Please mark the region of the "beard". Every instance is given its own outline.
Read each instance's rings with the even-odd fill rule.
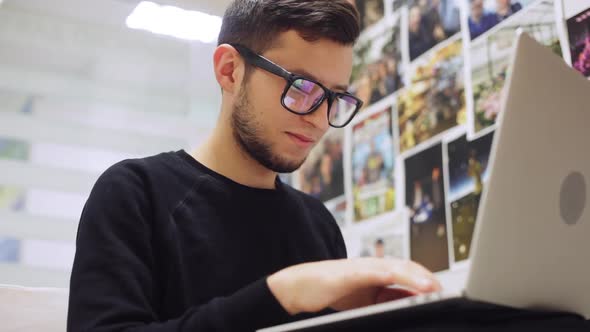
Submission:
[[[278,173],[290,173],[300,168],[306,158],[298,161],[288,160],[273,152],[273,147],[271,143],[266,141],[263,135],[263,126],[255,117],[250,105],[244,84],[238,97],[231,114],[231,124],[234,138],[238,144],[241,150],[266,168]]]

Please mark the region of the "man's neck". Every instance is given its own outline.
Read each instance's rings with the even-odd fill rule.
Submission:
[[[237,143],[230,128],[225,128],[222,126],[218,125],[210,137],[198,148],[191,154],[196,160],[210,169],[240,184],[250,187],[264,189],[275,189],[276,173],[264,167],[245,152]]]

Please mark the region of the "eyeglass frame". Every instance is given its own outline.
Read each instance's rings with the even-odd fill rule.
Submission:
[[[336,128],[342,128],[348,125],[353,119],[362,107],[364,103],[362,100],[348,92],[334,92],[316,80],[300,75],[292,73],[259,54],[240,44],[228,44],[236,49],[241,56],[250,64],[282,78],[286,80],[286,85],[281,97],[281,104],[285,109],[294,114],[301,115],[308,115],[318,110],[325,100],[328,99],[328,108],[327,115],[329,126]],[[323,89],[324,93],[322,97],[307,111],[302,113],[291,110],[285,103],[285,98],[294,82],[299,79],[305,80],[316,84]],[[351,98],[357,101],[356,108],[350,116],[348,120],[342,125],[336,126],[330,123],[330,112],[334,101],[341,96]]]

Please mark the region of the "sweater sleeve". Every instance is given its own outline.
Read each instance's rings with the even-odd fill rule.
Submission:
[[[270,291],[265,277],[248,285],[229,296],[215,298],[203,305],[190,308],[179,317],[162,322],[154,309],[157,305],[154,293],[155,285],[150,222],[151,206],[141,174],[136,165],[118,164],[106,171],[97,181],[85,206],[80,221],[76,243],[77,247],[70,283],[70,288],[67,331],[102,331],[150,332],[165,331],[250,331],[284,322],[290,318]]]

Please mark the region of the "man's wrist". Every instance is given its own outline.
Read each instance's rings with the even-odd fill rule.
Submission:
[[[288,282],[285,278],[282,278],[280,272],[270,275],[266,280],[267,284],[271,292],[275,298],[279,303],[290,315],[294,315],[299,313],[300,311],[295,304],[292,296],[290,296]]]

